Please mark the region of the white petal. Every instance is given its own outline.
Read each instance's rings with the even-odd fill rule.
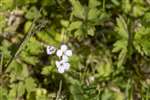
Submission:
[[[59,67],[58,70],[59,73],[64,73],[64,71],[65,71],[63,67]]]
[[[49,56],[51,53],[49,49],[49,46],[47,46],[46,51]]]
[[[47,46],[46,50],[48,55],[52,55],[51,54],[55,53],[56,49],[55,47],[51,46]]]
[[[68,56],[64,55],[63,54],[62,59],[65,63],[66,62],[68,61]]]
[[[67,50],[67,45],[63,44],[62,46],[61,44],[61,49],[63,52]]]
[[[65,53],[65,55],[70,56],[72,56],[72,50],[67,50]]]
[[[64,68],[65,70],[69,70],[70,66],[70,64],[68,63],[64,63]]]
[[[57,50],[56,56],[57,55],[59,57],[61,57],[63,53],[61,50]]]

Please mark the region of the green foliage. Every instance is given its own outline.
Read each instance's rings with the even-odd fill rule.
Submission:
[[[73,12],[72,12],[74,16],[82,19],[85,19],[85,9],[78,0],[70,0],[71,3],[73,7]]]
[[[70,17],[71,17],[71,21],[70,25],[69,25],[67,30],[70,31],[74,31],[75,29],[74,36],[76,37],[80,40],[82,40],[81,36],[82,37],[87,37],[87,35],[92,36],[94,36],[95,32],[95,26],[99,25],[109,17],[109,15],[104,12],[100,7],[101,2],[100,2],[97,0],[91,0],[93,1],[89,0],[87,7],[86,5],[82,5],[78,0],[70,0],[71,3],[73,7],[73,10]],[[76,20],[78,21],[73,21]]]
[[[74,0],[0,0],[0,100],[75,100],[150,100],[150,66],[150,4],[149,0]],[[71,65],[69,70],[62,74],[58,73],[55,63],[57,59],[56,55],[46,55],[46,47],[49,45],[59,48],[61,44],[67,44],[69,48],[73,51],[73,55],[69,60],[70,65]]]
[[[37,16],[39,16],[38,13],[39,15],[38,10],[36,7],[32,6],[27,12],[25,16],[27,19],[33,19]]]
[[[1,0],[0,5],[0,11],[9,10],[7,9],[12,9],[13,7],[13,0]]]
[[[149,37],[150,37],[149,32],[150,34],[150,29],[147,27],[141,26],[143,27],[140,27],[136,30],[135,35],[135,39],[134,43],[135,47],[140,54],[141,52],[141,55],[145,55],[144,54],[149,56],[150,54],[149,49],[150,51],[150,47],[149,46],[150,42]]]
[[[124,62],[125,58],[127,54],[128,39],[128,30],[127,25],[124,19],[122,18],[124,17],[119,16],[119,18],[117,18],[117,25],[116,29],[115,29],[118,35],[118,39],[119,38],[114,44],[114,47],[112,51],[115,52],[120,52],[118,58],[118,63],[117,61],[118,64],[117,65],[118,67],[122,65]]]
[[[6,25],[5,18],[4,16],[0,16],[0,33],[2,34],[3,29],[5,26]]]

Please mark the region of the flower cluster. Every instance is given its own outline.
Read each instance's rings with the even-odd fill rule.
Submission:
[[[47,46],[47,54],[50,55],[52,54],[56,52],[56,54],[59,58],[60,60],[61,61],[56,61],[56,66],[58,70],[59,73],[63,73],[69,69],[70,67],[70,65],[68,61],[70,56],[72,56],[72,50],[69,50],[67,46],[68,45],[62,44],[64,45],[61,45],[60,49],[57,50],[57,53],[56,50],[56,48],[52,46]]]

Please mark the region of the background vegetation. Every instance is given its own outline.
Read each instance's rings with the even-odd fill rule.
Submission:
[[[150,0],[0,0],[0,68],[0,100],[54,100],[52,99],[61,100],[150,100]],[[49,45],[59,47],[63,43],[67,44],[73,51],[73,55],[70,59],[70,70],[62,74],[58,73],[55,64],[57,57],[54,55],[48,56],[46,53],[46,46]]]

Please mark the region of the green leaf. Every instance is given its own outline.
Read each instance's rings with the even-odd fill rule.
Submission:
[[[142,27],[139,27],[135,33],[134,38],[134,39],[133,43],[136,50],[142,55],[146,54],[144,55],[150,55],[150,45],[149,47],[150,43],[150,39],[149,41],[150,34],[149,36],[150,30],[148,27],[140,26]]]
[[[55,38],[54,38],[58,43],[62,42],[62,35],[58,33],[56,35],[55,33]]]
[[[36,91],[36,100],[48,100],[47,96],[46,95],[47,90],[46,92],[46,90],[41,88],[37,88]]]
[[[103,62],[98,64],[97,66],[98,68],[99,75],[103,77],[108,77],[112,72],[112,66],[111,61],[106,60],[106,61]]]
[[[35,65],[39,62],[39,58],[38,57],[29,55],[29,53],[25,52],[21,52],[20,59],[28,64]]]
[[[88,35],[93,36],[94,36],[95,32],[95,27],[90,27],[87,29]]]
[[[85,9],[84,8],[78,0],[69,0],[73,7],[73,12],[72,12],[74,16],[82,19],[85,19]]]
[[[143,18],[146,23],[150,23],[150,12],[148,12],[144,14],[144,18]]]
[[[0,12],[4,10],[7,10],[13,8],[13,0],[1,0],[0,3]]]
[[[143,52],[147,55],[149,56],[150,54],[150,40],[143,40],[141,44]]]
[[[10,72],[11,73],[10,77],[11,75],[10,79],[11,77],[10,82],[12,82],[18,80],[23,80],[24,79],[29,75],[28,70],[26,64],[25,64],[18,60],[19,61],[15,61],[15,59],[6,70],[6,72]]]
[[[144,11],[145,13],[146,9],[144,6],[139,5],[135,5],[133,8],[133,12],[132,15],[136,17],[137,17],[141,16],[145,14]]]
[[[128,30],[127,25],[123,17],[121,16],[120,15],[118,19],[117,17],[117,27],[115,29],[119,36],[124,39],[128,39]]]
[[[113,49],[112,52],[118,52],[123,49],[125,49],[127,45],[125,40],[119,40],[115,42],[113,46],[115,47]]]
[[[55,67],[56,66],[44,66],[41,73],[44,75],[49,75]]]
[[[143,53],[140,43],[140,42],[142,42],[137,40],[133,42],[135,49],[142,55],[144,55],[144,51]]]
[[[149,28],[141,27],[140,28],[139,27],[135,33],[134,39],[137,40],[139,40],[145,37],[145,36],[149,37],[150,35],[149,36],[150,29]]]
[[[2,33],[4,28],[6,24],[6,21],[4,20],[6,20],[4,16],[0,16],[0,35]]]
[[[124,100],[125,96],[120,92],[118,91],[119,92],[115,92],[114,95],[115,100]]]
[[[100,12],[97,8],[91,8],[88,13],[88,20],[94,20],[98,19]]]
[[[29,76],[28,66],[25,64],[21,64],[23,65],[23,69],[21,75],[19,76],[23,78],[23,79]]]
[[[32,24],[32,22],[31,21],[27,21],[24,26],[24,33],[27,33],[29,30]]]
[[[97,0],[89,0],[88,7],[90,8],[94,8],[100,5],[101,3]]]
[[[67,20],[61,20],[61,25],[64,27],[68,27],[69,25],[69,21]]]
[[[120,52],[118,58],[118,63],[117,61],[118,64],[117,65],[118,67],[122,65],[124,62],[125,58],[127,54],[127,43],[129,43],[125,40],[118,40],[114,43],[113,47],[114,45],[114,47],[112,51],[113,52]]]
[[[29,54],[34,55],[40,55],[38,54],[42,53],[42,46],[40,45],[40,41],[39,43],[34,37],[31,37],[28,44],[26,46],[26,50]]]
[[[2,42],[0,48],[0,52],[2,53],[4,57],[3,56],[4,60],[3,60],[5,64],[10,57],[11,57],[11,53],[9,49],[9,48],[11,45],[9,41],[5,40],[3,41]]]
[[[27,12],[25,16],[27,19],[33,19],[38,16],[40,16],[39,13],[38,9],[36,7],[32,6]]]
[[[74,55],[70,57],[70,62],[72,66],[74,69],[78,69],[80,61],[80,60],[79,56],[75,55]]]
[[[119,6],[120,4],[119,0],[111,0],[111,1],[114,5]]]
[[[61,37],[60,34],[52,30],[51,32],[45,32],[43,31],[39,32],[36,34],[39,39],[40,40],[47,44],[56,45],[58,41],[61,41]]]
[[[78,38],[79,40],[81,38],[83,34],[83,30],[81,29],[79,29],[74,32],[74,36]]]
[[[122,0],[122,8],[125,13],[129,13],[131,10],[131,4],[130,0]]]
[[[70,91],[72,95],[72,100],[86,100],[85,96],[81,94],[83,94],[83,92],[82,87],[78,84],[74,84],[70,86]]]
[[[23,96],[25,92],[24,82],[23,84],[23,82],[19,82],[17,85],[17,95],[19,96]]]
[[[15,100],[17,95],[17,85],[15,84],[11,84],[10,86],[11,88],[8,95],[9,95],[10,100],[13,99],[11,100]]]
[[[20,75],[23,69],[23,65],[22,67],[21,63],[17,62],[18,61],[13,61],[7,69],[7,72],[13,71],[15,73],[13,74]]]
[[[29,93],[35,90],[36,86],[37,86],[34,79],[30,77],[25,80],[25,85],[24,86],[26,89],[28,93]]]
[[[3,88],[0,86],[0,98],[3,100],[8,100],[8,94],[7,89]]]
[[[113,95],[109,89],[108,91],[107,87],[104,91],[104,92],[101,97],[102,100],[111,100],[112,99],[113,100],[112,95]]]
[[[82,23],[81,21],[76,21],[72,22],[69,26],[68,30],[71,31],[77,29],[79,29],[81,27]]]

